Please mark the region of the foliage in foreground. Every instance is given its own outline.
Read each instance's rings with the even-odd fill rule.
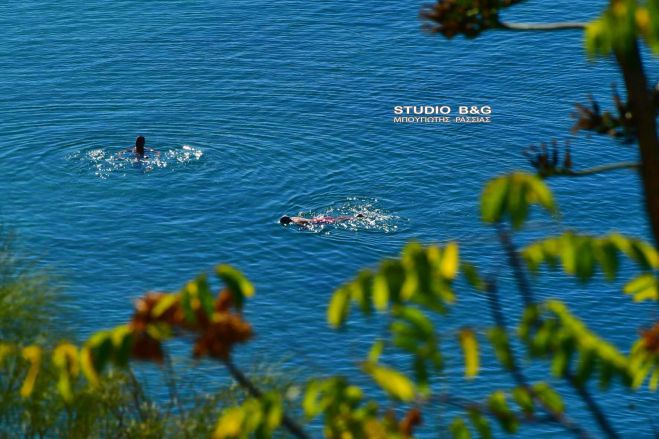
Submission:
[[[0,377],[0,437],[68,437],[72,438],[95,437],[207,437],[211,435],[222,408],[238,404],[245,399],[246,391],[237,385],[221,387],[217,392],[197,392],[175,375],[174,368],[166,356],[162,358],[161,367],[169,398],[152,398],[130,367],[108,369],[99,380],[98,357],[92,370],[86,367],[85,357],[77,344],[63,340],[71,337],[65,329],[66,311],[62,305],[67,300],[53,285],[53,277],[36,269],[28,259],[20,256],[14,246],[12,233],[0,231]],[[284,394],[293,384],[277,364],[255,364],[252,371],[257,385]],[[93,346],[93,337],[84,346]],[[93,372],[85,380],[85,370]]]
[[[554,216],[559,208],[543,178],[583,176],[622,168],[639,170],[648,217],[655,239],[659,243],[659,147],[656,130],[656,94],[648,88],[638,45],[643,41],[655,52],[659,46],[659,4],[655,1],[611,0],[601,17],[588,25],[565,23],[542,25],[518,25],[504,22],[500,13],[520,0],[443,0],[422,11],[432,30],[450,38],[458,34],[473,38],[488,30],[523,31],[585,29],[586,47],[591,56],[615,56],[624,78],[629,101],[615,100],[620,118],[601,112],[593,100],[592,109],[579,105],[576,129],[612,135],[629,143],[639,142],[640,163],[604,166],[587,170],[574,171],[569,148],[560,164],[557,150],[549,152],[545,146],[532,151],[531,163],[539,175],[516,172],[488,181],[481,198],[481,219],[494,227],[509,264],[523,311],[513,319],[503,311],[497,278],[460,257],[460,246],[454,241],[442,246],[409,243],[398,257],[382,261],[378,267],[364,270],[333,293],[326,316],[331,327],[349,330],[354,312],[385,321],[387,330],[365,355],[360,368],[387,397],[376,401],[372,389],[361,388],[340,375],[315,379],[304,384],[301,399],[275,388],[267,389],[246,375],[232,360],[233,347],[251,340],[252,328],[241,312],[255,288],[238,270],[222,264],[214,272],[224,287],[214,296],[207,275],[200,276],[175,293],[148,293],[137,302],[132,319],[120,327],[98,332],[81,345],[66,342],[54,343],[52,338],[25,338],[11,325],[29,321],[29,311],[3,328],[0,356],[3,414],[12,431],[31,436],[53,433],[53,427],[69,436],[161,436],[175,431],[194,436],[210,434],[218,438],[269,437],[281,430],[300,438],[309,437],[299,420],[322,423],[326,438],[406,438],[440,406],[450,406],[458,413],[447,429],[455,437],[490,437],[499,432],[515,433],[527,424],[550,423],[580,438],[596,435],[572,417],[563,395],[549,383],[561,381],[574,390],[603,435],[613,439],[621,436],[597,400],[606,391],[634,391],[643,387],[655,393],[659,384],[659,321],[651,321],[639,328],[639,337],[621,350],[588,327],[566,304],[556,299],[538,300],[533,287],[547,270],[557,269],[585,284],[601,274],[610,282],[635,270],[634,276],[624,280],[630,308],[659,300],[659,257],[655,245],[616,233],[596,237],[572,231],[539,240],[519,250],[512,235],[523,231],[530,210],[539,208]],[[129,367],[134,359],[166,365],[165,343],[176,336],[193,340],[192,355],[196,358],[206,357],[223,364],[247,396],[217,413],[212,410],[221,405],[214,400],[200,411],[199,430],[160,422],[164,414],[138,403],[128,413],[121,410],[143,394]],[[509,374],[513,385],[467,399],[441,390],[435,382],[447,370],[446,334],[439,329],[459,299],[470,293],[479,295],[493,325],[487,328],[464,326],[454,335],[461,346],[465,381],[476,378],[487,361],[496,361],[502,373]],[[530,381],[527,367],[529,362],[548,371],[544,381]],[[388,361],[390,352],[409,362],[403,370]],[[104,429],[80,414],[109,423]],[[462,278],[471,290],[456,292]]]
[[[334,293],[326,314],[331,327],[348,327],[351,310],[387,318],[387,336],[377,341],[362,362],[361,368],[390,399],[387,405],[368,396],[368,391],[339,376],[311,380],[304,387],[299,409],[307,420],[322,419],[326,437],[410,437],[425,412],[442,403],[463,409],[466,415],[456,417],[449,429],[458,438],[469,434],[468,424],[483,437],[492,435],[494,421],[502,431],[514,433],[525,423],[552,422],[583,437],[587,432],[569,417],[562,397],[547,382],[528,382],[515,345],[522,344],[529,359],[548,363],[550,374],[567,382],[587,401],[593,400],[588,383],[595,379],[604,391],[615,381],[631,391],[645,385],[655,392],[659,379],[659,322],[648,328],[623,352],[591,330],[559,300],[536,301],[526,272],[539,273],[542,266],[560,269],[586,283],[599,271],[609,280],[617,278],[622,257],[637,267],[638,273],[624,288],[634,301],[657,301],[657,274],[659,255],[651,244],[618,234],[595,237],[570,233],[533,242],[520,251],[514,249],[505,221],[521,230],[529,208],[536,204],[553,215],[559,211],[545,182],[529,174],[517,173],[491,180],[483,192],[482,215],[485,221],[494,224],[510,260],[525,309],[514,330],[503,316],[495,278],[482,277],[475,266],[460,258],[458,243],[451,242],[443,246],[409,243],[398,258],[385,260],[374,270],[364,270]],[[149,293],[137,301],[130,323],[96,333],[80,346],[64,341],[52,347],[6,343],[0,346],[3,381],[14,384],[7,392],[23,399],[23,407],[48,401],[51,416],[64,417],[65,421],[38,416],[26,420],[26,435],[45,433],[57,422],[74,423],[69,434],[92,435],[91,422],[81,422],[75,415],[84,410],[92,420],[98,415],[88,407],[111,405],[118,410],[144,395],[128,366],[134,359],[162,364],[166,358],[164,343],[175,337],[193,338],[192,355],[220,361],[249,395],[242,403],[222,410],[215,421],[197,418],[198,425],[213,425],[214,437],[269,437],[280,427],[299,437],[308,437],[298,422],[286,414],[287,393],[262,390],[232,362],[231,349],[250,340],[253,331],[240,312],[255,289],[242,274],[230,266],[219,265],[215,275],[226,285],[214,298],[207,275],[201,275],[175,293]],[[477,295],[481,295],[494,323],[490,328],[463,327],[456,336],[463,350],[465,380],[471,380],[479,374],[484,350],[492,351],[502,370],[510,373],[516,386],[468,400],[433,389],[432,377],[441,374],[446,366],[440,342],[444,337],[438,327],[459,298],[454,282],[462,275]],[[104,431],[124,431],[127,436],[164,435],[158,412],[145,400],[131,411],[145,418],[134,418],[118,413]],[[384,352],[400,352],[409,359],[408,373],[382,361]],[[215,412],[207,406],[199,411],[207,417]],[[41,413],[34,407],[30,413]]]

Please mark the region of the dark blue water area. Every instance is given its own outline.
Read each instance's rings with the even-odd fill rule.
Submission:
[[[489,33],[474,41],[446,39],[421,33],[418,11],[423,2],[299,2],[194,1],[106,2],[94,1],[8,1],[0,9],[0,220],[18,230],[23,245],[63,278],[75,317],[69,322],[83,339],[93,331],[123,323],[130,317],[133,300],[147,290],[176,290],[187,280],[223,261],[243,270],[258,288],[245,313],[257,333],[253,342],[237,351],[237,362],[244,365],[263,360],[281,362],[300,376],[346,373],[357,383],[369,385],[357,368],[374,339],[383,333],[384,319],[351,318],[347,332],[330,331],[325,322],[326,305],[333,290],[362,268],[396,255],[407,241],[437,242],[460,241],[463,256],[498,275],[502,299],[511,319],[519,315],[518,299],[493,230],[478,221],[478,198],[483,184],[492,176],[515,169],[530,169],[522,153],[529,144],[569,139],[577,168],[637,158],[635,149],[601,137],[569,134],[575,102],[585,102],[591,93],[606,107],[611,104],[611,83],[623,84],[612,60],[586,61],[580,32],[541,33]],[[556,220],[534,211],[526,232],[514,238],[519,245],[568,227],[597,235],[613,230],[648,238],[638,178],[629,171],[584,178],[551,180],[563,216]],[[625,351],[639,329],[656,318],[655,307],[634,304],[620,292],[622,283],[580,285],[558,273],[545,273],[533,283],[538,298],[559,297],[592,327]],[[482,329],[491,323],[484,299],[459,282],[457,303],[450,316],[436,321],[443,332],[448,368],[436,389],[473,397],[510,384],[489,355],[483,360],[483,375],[467,385],[462,382],[462,363],[453,336],[461,324]],[[614,386],[601,403],[625,437],[651,437],[650,419],[657,410],[657,399],[644,391],[632,393]],[[492,124],[409,125],[392,122],[395,105],[491,105]],[[559,0],[523,4],[505,15],[508,20],[532,22],[594,19],[605,2]],[[211,390],[228,381],[219,364],[185,361],[188,345],[179,342],[173,349],[189,392]],[[283,214],[350,214],[366,212],[369,222],[307,231],[281,227],[276,220]],[[130,146],[139,133],[161,154],[142,163],[118,159],[117,152]],[[579,399],[557,382],[553,383],[566,392],[570,416],[597,431]],[[544,424],[523,429],[520,436],[564,437],[564,431]],[[159,395],[160,371],[147,367],[139,370]],[[453,412],[437,410],[426,418],[448,424]],[[529,363],[532,379],[546,376],[543,363]],[[384,359],[402,367],[408,363],[392,354]],[[649,77],[656,79],[656,62],[648,64]],[[626,266],[623,280],[634,273]]]

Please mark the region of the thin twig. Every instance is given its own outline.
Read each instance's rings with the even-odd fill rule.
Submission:
[[[570,169],[560,170],[551,174],[551,176],[574,176],[572,177],[587,176],[602,173],[615,170],[625,169],[629,169],[640,170],[640,164],[635,162],[623,162],[617,163],[607,164],[585,169],[575,171]]]
[[[516,31],[546,31],[569,30],[573,30],[575,29],[582,30],[586,28],[586,23],[576,22],[541,23],[516,23],[500,22],[500,28],[502,29]]]
[[[501,415],[493,411],[485,404],[473,401],[447,393],[443,393],[432,397],[431,399],[447,405],[466,410],[476,410],[489,416],[496,417]],[[518,421],[528,423],[536,423],[553,422],[549,417],[526,416],[520,416],[511,411],[511,416],[514,416]]]
[[[231,375],[241,386],[247,390],[250,395],[256,398],[260,398],[264,395],[256,386],[232,361],[228,359],[224,361],[224,362]],[[298,424],[285,414],[282,415],[282,423],[288,430],[291,434],[300,439],[311,439]]]
[[[144,394],[143,390],[133,372],[132,369],[128,368],[128,374],[130,382],[133,387],[131,394],[133,398],[133,402],[140,418],[140,421],[143,422],[146,420],[146,415],[143,410],[142,405],[142,401],[144,398]]]
[[[513,269],[513,273],[525,307],[533,306],[535,302],[531,288],[523,270],[520,259],[509,233],[503,224],[497,222],[496,228],[499,239],[508,257],[509,263]]]
[[[176,376],[170,354],[165,354],[165,370],[164,368],[166,383],[168,388],[170,399],[170,403],[168,408],[168,412],[172,409],[172,405],[176,408],[182,421],[185,421],[186,417],[186,413],[181,404],[181,403],[178,391]],[[186,430],[183,437],[187,438],[189,436]]]
[[[577,393],[585,403],[608,438],[615,439],[621,438],[613,428],[602,410],[592,396],[584,384],[579,383],[575,376],[568,370],[565,371],[565,377],[569,384],[574,388]]]

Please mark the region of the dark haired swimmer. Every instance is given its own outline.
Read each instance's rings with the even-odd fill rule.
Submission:
[[[326,216],[320,216],[312,218],[282,216],[279,221],[281,225],[287,226],[293,224],[304,227],[315,225],[335,224],[364,218],[366,217],[361,213],[354,216],[340,216],[336,217]]]
[[[134,150],[135,155],[141,158],[145,157],[144,156],[145,150],[145,137],[140,135],[136,138]]]
[[[125,150],[120,153],[122,155],[126,152],[132,152],[136,158],[140,159],[149,158],[146,154],[146,150],[153,153],[155,156],[159,156],[160,152],[152,148],[145,148],[145,137],[141,135],[136,138],[134,147],[129,148]]]

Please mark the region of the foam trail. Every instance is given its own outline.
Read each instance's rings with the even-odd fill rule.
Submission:
[[[106,179],[114,175],[126,176],[131,173],[139,173],[146,174],[161,169],[169,168],[174,170],[200,160],[204,154],[202,150],[188,145],[184,145],[181,147],[162,150],[157,154],[154,149],[147,148],[145,158],[139,160],[129,151],[119,151],[97,148],[76,152],[67,158],[73,162],[77,163],[83,171],[91,171],[99,178]]]
[[[378,200],[374,199],[357,197],[349,197],[345,201],[335,203],[327,207],[306,211],[299,212],[296,216],[308,218],[327,216],[335,217],[342,216],[351,216],[356,217],[357,214],[362,214],[365,218],[357,218],[348,221],[331,224],[314,224],[307,227],[298,227],[297,229],[302,232],[313,233],[323,233],[328,234],[333,230],[364,231],[386,233],[394,233],[398,231],[399,225],[401,218],[392,214],[378,206]]]

